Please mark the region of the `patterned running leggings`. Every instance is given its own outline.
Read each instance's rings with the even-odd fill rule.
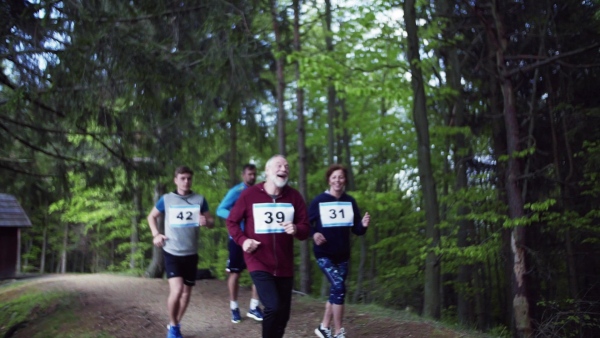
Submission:
[[[344,304],[346,291],[345,282],[348,272],[348,261],[340,262],[342,263],[335,264],[328,258],[318,258],[317,261],[318,265],[325,275],[331,284],[330,289],[329,302],[332,304],[337,304],[339,305]]]

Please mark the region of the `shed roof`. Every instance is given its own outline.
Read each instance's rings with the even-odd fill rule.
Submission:
[[[32,227],[31,221],[15,197],[11,195],[7,194],[0,194],[0,227]]]

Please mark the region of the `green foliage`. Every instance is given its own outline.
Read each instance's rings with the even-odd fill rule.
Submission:
[[[386,0],[334,5],[331,32],[324,28],[322,7],[302,2],[301,52],[292,52],[288,5],[279,2],[283,44],[275,46],[270,5],[265,2],[187,2],[174,10],[168,2],[152,1],[136,3],[110,0],[99,2],[25,2],[49,14],[31,9],[6,22],[10,26],[0,43],[0,167],[3,192],[17,195],[35,226],[22,232],[23,271],[37,271],[45,257],[45,271],[58,271],[63,250],[67,256],[67,271],[117,271],[138,274],[150,263],[151,239],[144,217],[154,204],[153,190],[160,185],[172,190],[172,169],[184,163],[196,170],[193,190],[205,196],[213,214],[242,163],[255,162],[261,173],[265,160],[274,153],[277,144],[274,57],[285,56],[285,104],[290,183],[296,186],[300,159],[306,162],[309,200],[328,187],[323,178],[329,159],[329,131],[334,132],[334,160],[352,168],[352,193],[362,210],[370,212],[373,222],[365,237],[367,247],[364,267],[359,271],[360,240],[353,238],[349,294],[361,288],[360,300],[400,308],[422,306],[424,259],[431,243],[425,239],[425,216],[417,156],[417,136],[412,119],[411,75],[406,57],[405,29],[400,4]],[[594,52],[569,53],[595,41],[598,30],[598,1],[566,1],[564,11],[549,11],[545,3],[530,0],[512,4],[498,2],[500,13],[512,13],[507,24],[507,70],[512,71],[514,102],[519,126],[518,153],[506,154],[503,96],[485,22],[494,21],[487,7],[476,13],[464,2],[441,14],[443,2],[417,1],[421,62],[426,93],[431,159],[441,212],[441,241],[435,249],[444,277],[445,317],[459,316],[454,298],[466,295],[470,307],[477,297],[489,298],[487,324],[497,336],[507,335],[510,320],[502,300],[509,299],[505,234],[515,227],[525,227],[530,278],[537,297],[556,298],[557,305],[540,304],[549,315],[564,311],[572,267],[565,257],[574,256],[577,284],[591,289],[586,295],[599,295],[585,257],[598,251],[599,240],[600,152],[599,108],[592,90],[599,80]],[[227,232],[221,220],[213,230],[201,229],[199,267],[211,269],[219,278],[226,278]],[[516,179],[523,192],[523,218],[509,218],[504,175],[512,155],[522,171]],[[299,157],[296,87],[304,92],[306,160]],[[570,316],[547,321],[571,326],[584,324],[586,317]],[[333,125],[328,116],[330,86],[336,90]],[[458,283],[457,276],[465,265],[474,269],[468,281]],[[554,55],[558,63],[546,58],[535,72],[519,67],[533,67],[541,55]],[[461,168],[465,168],[466,182],[457,184]],[[333,40],[333,50],[325,48],[325,36]],[[297,79],[293,63],[298,62],[300,73]],[[363,285],[358,285],[358,272],[363,273]],[[317,283],[322,274],[313,268]],[[246,273],[241,283],[250,284]],[[484,285],[474,285],[478,277]]]
[[[525,158],[531,155],[535,152],[536,149],[534,147],[530,147],[513,153],[512,156],[514,158]],[[498,157],[498,161],[507,162],[511,157],[511,155],[502,155]]]
[[[541,300],[537,304],[542,312],[541,320],[538,327],[539,332],[546,336],[577,337],[587,330],[600,328],[600,320],[596,309],[598,304],[595,302],[581,301],[573,299],[567,299],[563,300]]]
[[[26,322],[40,318],[55,310],[58,307],[63,307],[73,302],[73,295],[65,292],[35,291],[21,293],[16,297],[3,300],[0,306],[0,323],[3,323],[0,327],[0,334],[4,335],[9,329],[18,324]],[[7,297],[0,292],[0,299]]]

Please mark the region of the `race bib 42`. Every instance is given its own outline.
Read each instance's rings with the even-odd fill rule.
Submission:
[[[199,225],[200,205],[173,205],[169,207],[169,219],[168,219],[170,226],[175,227],[198,227]]]

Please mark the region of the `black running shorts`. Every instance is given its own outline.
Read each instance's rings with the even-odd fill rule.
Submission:
[[[227,264],[226,271],[233,273],[239,273],[243,271],[246,267],[242,247],[235,243],[233,239],[229,239],[228,248],[229,254],[229,258]]]
[[[167,278],[182,277],[185,285],[194,286],[196,278],[197,272],[198,256],[197,254],[186,256],[176,256],[169,253],[163,250],[164,260],[165,266],[165,270],[167,274]]]

